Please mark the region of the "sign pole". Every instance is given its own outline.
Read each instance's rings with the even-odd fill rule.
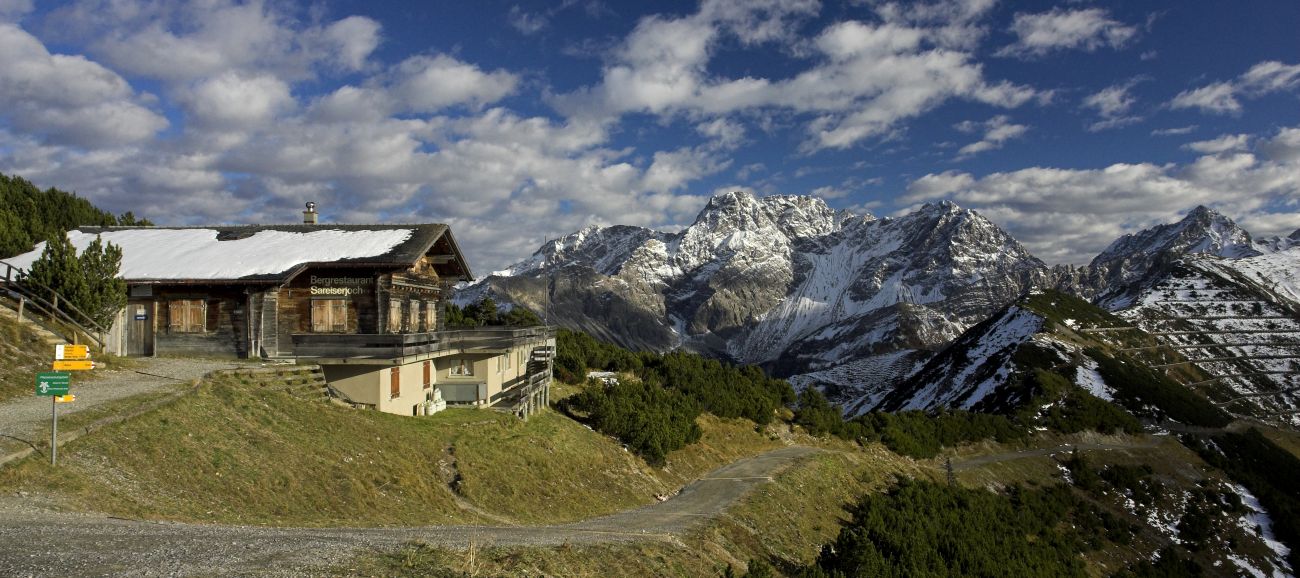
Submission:
[[[57,451],[57,407],[54,396],[51,396],[52,419],[51,442],[51,466],[56,465]]]

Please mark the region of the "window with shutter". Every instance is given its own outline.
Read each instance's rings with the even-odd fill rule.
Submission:
[[[395,367],[390,369],[390,398],[396,398],[400,397],[400,368]]]
[[[388,329],[390,333],[402,333],[403,316],[402,313],[402,305],[401,301],[395,298],[389,298],[388,323]]]
[[[330,331],[330,316],[328,300],[316,300],[311,302],[311,327],[313,332],[326,332]]]
[[[347,331],[347,301],[343,299],[316,299],[311,302],[311,331],[321,333],[341,333]]]
[[[197,333],[206,331],[206,302],[201,299],[179,299],[170,301],[168,305],[169,321],[169,331],[183,333]]]
[[[423,368],[423,385],[427,388],[431,386],[432,380],[432,362],[427,360],[423,362],[422,370]]]
[[[347,331],[347,301],[342,299],[336,300],[329,300],[330,314],[330,323],[331,331],[343,333]]]
[[[413,300],[409,302],[408,319],[408,331],[413,333],[420,332],[420,302]]]
[[[426,331],[432,332],[437,330],[437,313],[438,307],[436,302],[432,301],[426,301],[424,310],[425,314],[425,323]]]

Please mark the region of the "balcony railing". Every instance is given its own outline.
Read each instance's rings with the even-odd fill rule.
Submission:
[[[455,329],[433,332],[394,334],[344,334],[300,333],[291,335],[294,346],[292,355],[296,357],[341,358],[376,358],[391,359],[456,350],[483,350],[506,349],[531,341],[542,342],[555,336],[555,329],[539,326],[522,328],[487,328]]]

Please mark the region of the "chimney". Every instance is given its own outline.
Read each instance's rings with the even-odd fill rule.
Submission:
[[[303,223],[314,225],[318,223],[318,214],[315,209],[317,203],[313,202],[306,202],[306,209],[303,213]]]

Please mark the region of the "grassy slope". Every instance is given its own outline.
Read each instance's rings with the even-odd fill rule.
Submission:
[[[651,468],[610,439],[556,413],[546,411],[526,422],[488,410],[452,410],[422,419],[340,408],[246,385],[223,377],[174,404],[102,430],[62,448],[58,470],[34,459],[0,470],[0,489],[20,489],[44,496],[71,509],[95,510],[123,516],[245,524],[328,525],[430,524],[472,522],[556,523],[638,507],[719,465],[783,445],[743,421],[702,417],[703,441],[671,455],[664,469]]]
[[[48,347],[32,332],[11,319],[0,317],[0,361],[0,390],[0,401],[26,395],[34,395],[34,377],[37,372],[47,370],[54,351],[47,351]]]
[[[836,447],[778,475],[772,483],[760,486],[718,520],[684,536],[678,544],[649,543],[549,548],[495,548],[476,553],[473,559],[466,553],[413,544],[397,552],[373,552],[361,555],[338,573],[348,575],[389,576],[459,576],[463,573],[481,576],[598,576],[602,577],[717,576],[729,565],[741,569],[752,559],[761,560],[779,569],[811,562],[822,544],[833,539],[848,514],[842,507],[863,493],[884,487],[897,475],[930,475],[913,461],[893,454],[877,444],[858,450],[846,445]]]

